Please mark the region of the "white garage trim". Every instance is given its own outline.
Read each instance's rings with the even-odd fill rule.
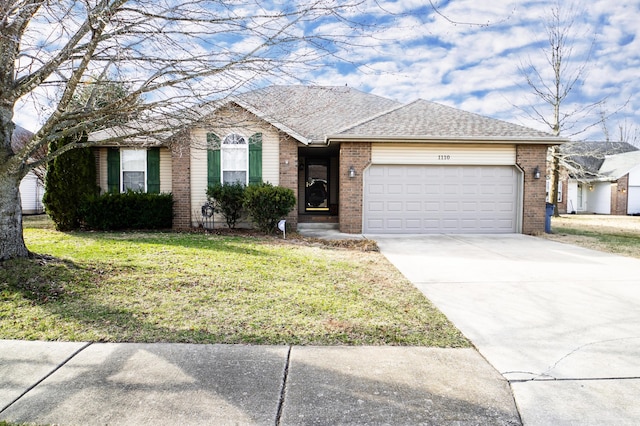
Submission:
[[[412,234],[431,233],[512,233],[521,232],[522,192],[522,173],[517,167],[506,165],[457,165],[453,166],[431,165],[372,165],[364,173],[363,233],[408,233]]]
[[[455,165],[514,165],[516,161],[516,149],[515,145],[445,144],[427,144],[423,145],[409,144],[372,144],[372,164]]]

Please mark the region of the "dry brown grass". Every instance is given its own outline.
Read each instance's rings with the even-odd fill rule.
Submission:
[[[552,218],[552,234],[545,234],[544,237],[551,240],[562,242],[611,253],[619,254],[631,257],[640,258],[640,217],[632,216],[586,215],[563,215],[557,218]]]

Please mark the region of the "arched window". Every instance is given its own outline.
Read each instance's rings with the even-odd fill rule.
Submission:
[[[248,166],[249,160],[247,140],[243,136],[234,133],[227,136],[222,140],[221,157],[222,183],[228,183],[239,182],[243,184],[248,184]]]

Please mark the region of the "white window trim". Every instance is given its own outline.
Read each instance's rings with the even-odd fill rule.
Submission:
[[[134,149],[120,148],[120,192],[122,193],[126,192],[124,185],[125,185],[124,179],[124,175],[125,171],[134,171],[143,172],[144,179],[143,180],[144,188],[144,192],[147,193],[147,162],[146,149]],[[145,153],[144,158],[144,170],[125,170],[124,165],[124,153],[127,151],[142,151]]]
[[[220,146],[221,153],[220,158],[220,178],[222,183],[225,184],[224,175],[225,171],[245,171],[245,180],[244,184],[248,186],[249,178],[249,142],[248,138],[244,135],[239,133],[234,133],[227,134],[222,140]],[[239,150],[244,149],[246,154],[245,159],[244,170],[234,169],[225,169],[225,150]],[[245,142],[244,144],[229,144],[224,142],[228,140],[228,138],[234,137],[234,136],[242,138]],[[239,148],[240,145],[244,148]]]

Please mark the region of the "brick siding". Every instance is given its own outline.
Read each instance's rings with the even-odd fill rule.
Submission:
[[[562,191],[561,196],[561,200],[557,203],[558,212],[562,214],[569,213],[567,204],[568,202],[568,183],[569,185],[568,177],[562,177],[562,174],[559,184],[559,191]]]
[[[187,230],[192,228],[191,217],[191,201],[190,192],[191,194],[190,183],[191,178],[190,169],[190,146],[186,143],[180,145],[179,150],[172,150],[171,154],[172,160],[172,191],[174,203],[174,207],[173,230]]]
[[[518,145],[516,149],[516,162],[524,173],[523,203],[522,224],[522,233],[532,235],[543,233],[545,226],[546,204],[546,180],[543,172],[546,170],[547,146],[543,145]],[[542,175],[539,180],[534,178],[534,167],[538,167]]]
[[[628,174],[617,180],[616,184],[611,184],[611,215],[626,215],[628,207],[628,184],[629,176]]]
[[[339,211],[340,231],[346,233],[362,233],[363,204],[363,175],[364,171],[371,161],[371,143],[341,143],[340,148],[339,171],[340,186],[339,201]],[[355,177],[349,178],[349,170],[352,165],[355,170]]]
[[[293,190],[297,201],[298,199],[298,142],[294,139],[284,133],[280,132],[279,137],[279,186]],[[289,229],[293,230],[297,230],[298,218],[298,209],[297,205],[286,218]]]

